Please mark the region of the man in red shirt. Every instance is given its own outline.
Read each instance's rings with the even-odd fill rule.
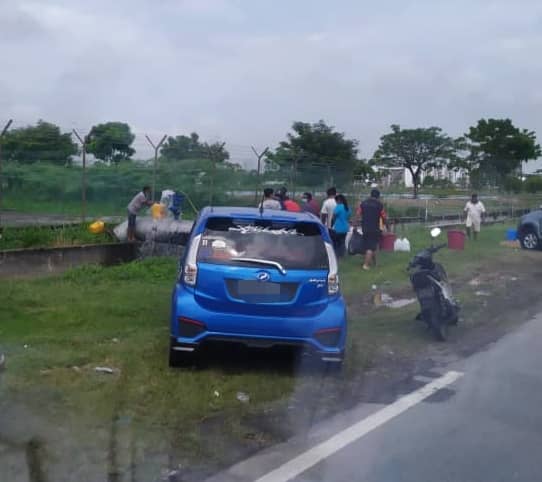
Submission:
[[[285,195],[283,199],[283,204],[284,208],[286,211],[297,212],[301,212],[301,208],[299,204],[295,201],[291,199],[286,195]]]
[[[307,192],[304,192],[302,198],[302,210],[313,214],[318,217],[319,216],[320,208],[318,203],[313,197],[311,193]]]
[[[361,224],[363,235],[363,246],[366,251],[363,267],[364,270],[370,270],[370,265],[376,263],[375,253],[379,243],[383,225],[387,222],[387,217],[383,205],[379,199],[381,194],[377,189],[373,189],[369,198],[363,201],[358,208],[358,214],[361,218]]]

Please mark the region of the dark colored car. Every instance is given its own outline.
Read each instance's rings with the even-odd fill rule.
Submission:
[[[518,234],[518,238],[523,249],[538,249],[542,248],[542,207],[521,217],[517,230]]]

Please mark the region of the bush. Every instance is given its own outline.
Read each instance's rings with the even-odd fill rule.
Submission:
[[[43,226],[18,228],[16,227],[6,227],[0,240],[0,250],[7,249],[46,247],[67,246],[89,244],[98,244],[107,243],[112,241],[109,235],[105,232],[97,235],[89,233],[86,225],[71,225],[67,226],[51,227]]]
[[[67,167],[41,163],[26,166],[12,162],[6,164],[4,175],[5,183],[5,197],[11,208],[19,209],[24,205],[33,205],[40,212],[40,207],[53,202],[60,206],[73,204],[77,213],[81,197],[81,186],[82,170],[80,166]],[[123,213],[131,198],[145,185],[151,185],[153,177],[152,167],[132,162],[124,162],[114,166],[108,166],[98,162],[87,169],[87,201],[90,206],[113,206],[115,212]],[[208,204],[210,199],[212,168],[209,160],[202,159],[186,160],[176,162],[165,161],[159,165],[156,182],[156,199],[162,190],[168,188],[186,192],[199,209]],[[226,164],[219,164],[215,169],[213,204],[218,205],[229,201],[228,191],[247,188],[246,171],[238,171]],[[188,205],[184,210],[190,210]]]
[[[533,193],[541,192],[542,190],[542,178],[541,176],[533,175],[534,176],[529,176],[526,180],[524,184],[526,192]]]

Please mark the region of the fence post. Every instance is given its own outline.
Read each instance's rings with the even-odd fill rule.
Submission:
[[[81,191],[81,219],[82,223],[86,223],[86,149],[88,142],[88,135],[82,138],[74,128],[72,131],[82,145],[82,168]]]
[[[252,151],[253,151],[257,158],[257,185],[255,191],[255,197],[254,202],[255,204],[259,204],[258,199],[258,194],[261,190],[261,183],[260,179],[261,173],[261,160],[268,151],[268,147],[265,148],[263,152],[259,153],[258,153],[254,147],[255,146],[251,146]]]
[[[9,119],[0,134],[0,238],[2,234],[2,212],[3,204],[2,206],[3,196],[3,188],[2,165],[2,138],[8,130],[12,123],[12,119]]]
[[[150,145],[153,147],[154,151],[153,175],[152,188],[151,196],[153,201],[155,201],[156,178],[157,173],[158,153],[161,146],[168,135],[164,135],[156,146],[147,134],[145,136]]]

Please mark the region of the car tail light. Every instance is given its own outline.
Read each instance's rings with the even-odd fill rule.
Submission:
[[[328,328],[317,330],[314,334],[314,338],[320,343],[325,346],[336,346],[339,342],[341,334],[341,327],[335,327],[333,328]]]
[[[179,333],[181,337],[192,338],[196,336],[202,332],[206,330],[205,324],[199,321],[183,317],[178,317],[179,327]]]
[[[339,284],[338,265],[335,253],[332,245],[328,243],[325,243],[325,246],[328,258],[329,265],[328,282],[328,295],[336,295],[339,291]]]
[[[197,267],[197,254],[201,238],[201,235],[197,235],[192,241],[188,252],[186,258],[183,270],[183,280],[185,284],[192,286],[196,285],[198,268]]]

